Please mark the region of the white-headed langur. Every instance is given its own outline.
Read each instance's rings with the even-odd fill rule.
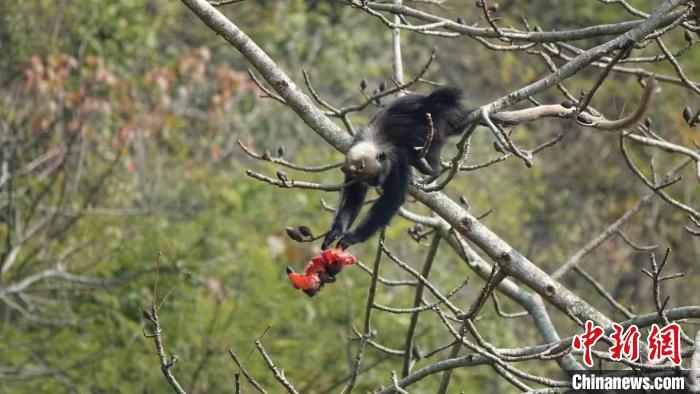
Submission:
[[[468,126],[467,120],[472,110],[466,108],[460,103],[461,92],[458,88],[447,87],[435,90],[430,95],[409,94],[395,100],[378,112],[365,128],[361,130],[356,141],[347,153],[346,162],[341,168],[346,175],[332,224],[324,239],[322,249],[326,250],[339,236],[338,247],[344,249],[355,243],[364,242],[382,227],[387,225],[403,204],[412,176],[411,165],[425,175],[436,176],[442,174],[441,149],[448,137],[459,134]],[[641,102],[636,111],[620,119],[612,120],[581,113],[578,120],[580,124],[605,130],[620,130],[635,125],[643,119],[651,102],[655,86],[654,76],[645,80],[645,87]],[[571,108],[572,104],[566,106],[562,103],[552,112],[545,106],[536,107],[518,118],[517,112],[502,112],[497,115],[500,124],[515,124],[545,116],[559,116]],[[363,206],[369,186],[379,186],[383,191],[363,219],[354,229],[349,230]],[[650,118],[644,127],[650,127]]]
[[[341,168],[345,178],[332,224],[323,241],[322,249],[327,249],[339,236],[338,247],[346,248],[353,244],[365,241],[379,229],[387,225],[403,204],[412,176],[411,165],[425,175],[436,176],[442,173],[441,149],[448,137],[460,134],[467,125],[467,117],[471,111],[461,104],[461,91],[456,88],[447,87],[435,90],[430,95],[409,94],[396,99],[376,114],[366,127],[361,130],[357,140],[347,153],[346,162]],[[379,186],[382,192],[367,214],[355,228],[350,230],[363,205],[370,186]]]

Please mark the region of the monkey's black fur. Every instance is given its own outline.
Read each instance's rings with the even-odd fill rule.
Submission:
[[[345,248],[355,243],[364,242],[380,228],[388,224],[405,200],[406,192],[412,178],[411,165],[424,174],[438,176],[442,171],[440,151],[448,137],[460,134],[467,125],[466,120],[471,111],[460,104],[461,92],[458,88],[438,88],[429,95],[410,94],[396,99],[375,115],[348,153],[346,163],[342,168],[345,175],[345,185],[342,189],[332,225],[325,237],[322,248],[326,249],[340,236],[339,246]],[[381,186],[382,193],[358,226],[353,231],[348,231],[362,208],[369,186]],[[429,148],[425,152],[426,163],[422,161],[421,152],[426,143]],[[428,112],[432,119],[432,131],[428,118]]]

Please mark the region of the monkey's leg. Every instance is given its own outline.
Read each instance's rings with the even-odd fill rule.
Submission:
[[[427,163],[423,158],[416,160],[413,162],[413,166],[424,175],[434,175],[433,170]]]
[[[387,225],[399,209],[404,202],[411,175],[410,165],[406,154],[399,152],[397,159],[393,164],[390,172],[382,186],[383,191],[381,195],[373,205],[368,213],[357,227],[343,236],[339,242],[340,247],[346,248],[355,243],[364,242],[370,237],[380,228]]]
[[[347,231],[355,220],[362,207],[366,197],[368,186],[363,182],[357,181],[353,182],[353,177],[346,175],[345,180],[346,185],[341,190],[339,199],[332,225],[324,238],[322,249],[325,250],[340,236]]]

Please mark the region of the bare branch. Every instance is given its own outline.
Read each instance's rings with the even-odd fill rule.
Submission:
[[[494,302],[494,307],[498,315],[504,318],[515,318],[527,316],[529,315],[528,312],[524,311],[519,312],[515,313],[508,313],[504,311],[497,296],[495,292],[491,292],[491,296]]]
[[[379,282],[385,285],[390,286],[412,286],[414,287],[418,285],[419,281],[403,280],[391,280],[383,278],[382,276],[378,276],[377,278]],[[365,265],[359,261],[356,264],[364,271],[371,275],[372,275],[373,271],[371,270]]]
[[[185,392],[173,374],[171,369],[177,361],[177,358],[174,356],[168,361],[165,351],[162,338],[162,330],[157,313],[157,309],[154,305],[150,310],[150,312],[143,310],[143,316],[154,325],[154,331],[150,336],[154,341],[160,362],[160,367],[165,378],[176,393],[181,394],[185,394]]]
[[[614,234],[639,211],[645,206],[651,202],[654,193],[648,193],[636,204],[622,215],[614,222],[607,227],[597,236],[591,240],[564,262],[556,271],[552,273],[552,278],[556,279],[560,279],[570,270],[581,262],[585,257],[608,239]]]
[[[255,345],[258,351],[259,351],[268,367],[273,373],[275,377],[290,394],[299,394],[292,384],[288,381],[284,375],[284,371],[281,371],[277,369],[272,360],[263,347],[260,340],[256,340]]]
[[[410,372],[412,364],[412,353],[415,330],[417,326],[419,317],[419,313],[417,311],[412,314],[405,340],[404,349],[405,354],[401,376],[406,377]],[[441,238],[439,234],[434,235],[426,256],[421,275],[427,279],[429,275],[438,250]],[[422,304],[424,286],[423,282],[419,282],[414,294],[414,300],[413,307],[417,308]]]
[[[696,162],[696,176],[700,182],[700,154],[696,149],[695,151],[685,147],[662,140],[644,137],[636,134],[631,133],[626,135],[627,138],[634,140],[648,146],[656,147],[668,152],[679,153],[688,156]]]
[[[575,117],[579,125],[607,131],[614,131],[630,127],[640,121],[645,115],[651,101],[655,87],[654,79],[651,78],[647,80],[641,99],[641,103],[634,112],[622,118],[613,120],[600,116],[596,116],[586,112],[579,112],[576,106],[566,108],[560,104],[543,105],[526,109],[511,111],[503,111],[492,115],[495,121],[504,124],[511,125],[525,123],[538,119],[549,117],[569,118]]]
[[[255,152],[244,144],[240,139],[237,143],[247,155],[256,159],[266,161],[277,164],[279,164],[292,169],[308,172],[322,172],[337,168],[341,166],[344,163],[342,162],[319,166],[303,166],[288,161],[281,157],[273,157],[268,153],[261,155]]]
[[[288,103],[284,99],[275,94],[271,91],[258,80],[253,71],[249,69],[248,72],[251,79],[256,85],[259,89],[266,94],[260,97],[269,98],[279,102],[286,105]]]
[[[628,166],[637,177],[639,177],[647,186],[664,200],[673,206],[685,212],[695,218],[700,218],[700,212],[699,212],[691,207],[676,200],[670,197],[663,189],[681,178],[678,178],[658,184],[651,183],[633,162],[626,148],[624,141],[628,133],[620,133],[620,148],[624,158]]]
[[[280,179],[276,180],[251,170],[246,170],[246,175],[264,182],[283,188],[291,188],[308,189],[325,191],[330,192],[340,191],[342,187],[347,184],[327,185],[307,182],[297,181],[283,177],[284,179]]]
[[[231,358],[237,366],[239,371],[242,372],[247,381],[260,393],[266,394],[266,390],[264,390],[254,378],[248,372],[238,359],[236,355],[232,350],[233,349],[228,349],[228,352]]]
[[[341,108],[337,113],[332,115],[337,117],[346,115],[352,112],[358,112],[363,110],[371,104],[382,98],[386,97],[393,94],[398,93],[412,86],[421,80],[421,79],[428,70],[435,58],[435,48],[433,48],[431,54],[421,70],[414,76],[414,78],[407,82],[396,86],[366,97],[366,101],[360,104]]]
[[[655,245],[638,245],[633,242],[620,230],[619,230],[615,232],[626,243],[635,250],[640,251],[647,251],[652,250],[658,248],[658,245],[654,244]]]
[[[647,20],[656,16],[660,19],[657,23],[658,26],[666,26],[680,18],[686,11],[686,9],[668,12],[680,4],[673,2],[668,9],[664,8],[664,12],[659,15],[652,14],[645,19],[618,23],[592,26],[580,29],[553,31],[524,31],[503,28],[499,29],[501,37],[524,42],[547,42],[570,41],[599,37],[624,34],[640,27]],[[449,31],[441,34],[447,36],[455,36],[451,32],[462,34],[472,37],[499,38],[499,34],[491,28],[480,28],[459,23],[415,9],[403,5],[399,6],[392,4],[373,2],[367,2],[365,7],[377,11],[383,11],[411,17],[435,24],[432,28],[441,27]]]
[[[634,314],[614,299],[614,298],[610,293],[606,291],[602,285],[597,281],[587,272],[578,266],[574,266],[573,270],[581,276],[594,287],[595,290],[604,298],[616,309],[622,313],[625,317],[630,318],[634,317]]]
[[[379,274],[379,270],[382,253],[382,246],[384,238],[384,229],[382,229],[380,235],[376,253],[372,275],[372,279],[368,293],[367,303],[365,309],[364,328],[352,371],[350,380],[346,387],[343,389],[343,393],[351,393],[355,385],[359,371],[365,347],[371,335],[371,328],[370,324],[371,318],[371,312],[374,304],[374,300]]]
[[[393,262],[413,276],[425,287],[429,289],[434,296],[439,300],[458,318],[462,316],[463,312],[453,304],[423,276],[388,250],[384,244],[384,242],[380,242],[381,249]]]

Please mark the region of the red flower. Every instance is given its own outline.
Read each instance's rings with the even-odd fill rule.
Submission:
[[[310,296],[316,295],[326,283],[331,283],[336,281],[336,275],[347,265],[355,264],[357,260],[352,254],[341,249],[329,249],[313,257],[306,266],[302,274],[296,273],[291,267],[287,267],[287,274],[293,285],[296,289],[300,289]]]

